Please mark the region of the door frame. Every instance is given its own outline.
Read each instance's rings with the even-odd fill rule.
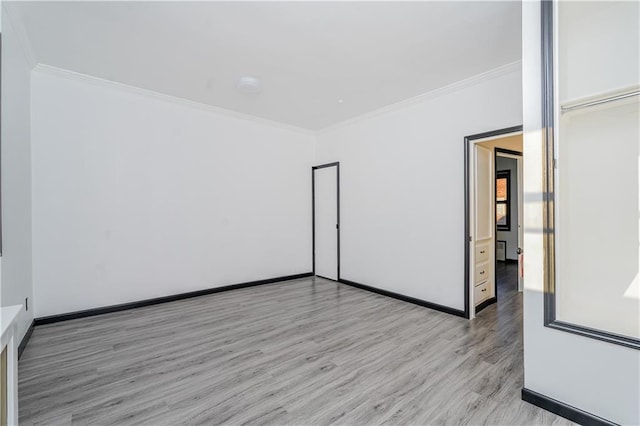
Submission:
[[[523,152],[505,149],[496,147],[494,150],[494,161],[497,165],[497,157],[510,158],[516,160],[517,166],[516,174],[517,184],[517,197],[518,215],[517,219],[518,223],[518,228],[516,229],[518,245],[517,248],[521,248],[523,245],[523,217],[524,213],[523,192]],[[518,291],[523,292],[520,266],[522,266],[518,260]],[[495,294],[497,299],[497,280],[495,280]],[[521,255],[518,252],[518,257]],[[497,265],[497,258],[496,260],[496,267]]]
[[[337,222],[336,226],[337,236],[337,281],[340,281],[340,162],[333,162],[314,166],[312,166],[311,174],[312,198],[312,272],[315,277],[316,273],[316,266],[315,243],[316,238],[315,231],[315,170],[331,167],[336,167],[336,181],[337,189],[336,187],[337,207]]]
[[[523,132],[523,125],[516,126],[485,132],[464,137],[464,218],[464,259],[465,263],[464,268],[464,312],[466,318],[471,319],[475,317],[475,306],[471,306],[471,292],[473,289],[473,283],[470,278],[470,267],[471,256],[470,243],[473,242],[471,232],[471,210],[470,166],[470,157],[469,155],[470,147],[476,143]]]

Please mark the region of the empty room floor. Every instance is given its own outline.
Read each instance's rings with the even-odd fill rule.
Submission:
[[[521,295],[517,292],[518,282],[518,266],[517,262],[496,262],[496,272],[497,296],[500,304],[506,304],[506,307],[510,306],[519,311],[511,313],[503,312],[501,308],[499,314],[501,318],[510,319],[515,315],[522,316],[521,305],[521,300],[510,301],[514,297],[521,299]]]
[[[225,292],[153,306],[37,327],[19,363],[20,424],[300,424],[551,424],[571,424],[566,420],[520,400],[522,381],[521,293],[512,292],[497,305],[489,306],[472,321],[319,278],[309,278]]]

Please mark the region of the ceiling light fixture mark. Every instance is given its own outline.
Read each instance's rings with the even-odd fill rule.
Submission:
[[[261,92],[261,84],[259,79],[255,77],[249,76],[245,76],[238,79],[236,86],[239,91],[243,93],[254,94]]]

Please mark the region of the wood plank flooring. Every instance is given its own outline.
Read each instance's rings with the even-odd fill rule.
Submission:
[[[98,424],[102,425],[255,424],[347,424],[351,425],[464,424],[572,424],[563,419],[520,400],[522,381],[521,295],[511,289],[501,290],[499,304],[487,308],[471,321],[319,278],[308,278],[232,291],[121,312],[37,327],[19,363],[20,422],[25,425]]]

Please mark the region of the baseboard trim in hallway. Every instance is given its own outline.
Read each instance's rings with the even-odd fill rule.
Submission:
[[[460,310],[446,306],[430,302],[393,292],[381,289],[341,278],[338,282],[351,286],[389,297],[425,307],[461,317],[467,318],[464,310]]]
[[[73,312],[48,316],[35,319],[33,325],[37,326],[75,319],[99,315],[137,308],[191,298],[227,291],[256,286],[310,277],[314,274],[310,272],[298,274],[278,277],[223,286],[155,298],[115,305],[108,306]]]
[[[479,304],[475,307],[475,313],[477,314],[490,305],[497,302],[497,297],[493,297]]]
[[[26,347],[33,332],[35,325],[35,320],[33,320],[24,336],[20,342],[18,346],[18,359],[20,358]]]
[[[530,390],[526,388],[522,388],[522,400],[544,409],[579,424],[587,426],[614,426],[617,424],[607,420],[566,404],[554,399]]]

